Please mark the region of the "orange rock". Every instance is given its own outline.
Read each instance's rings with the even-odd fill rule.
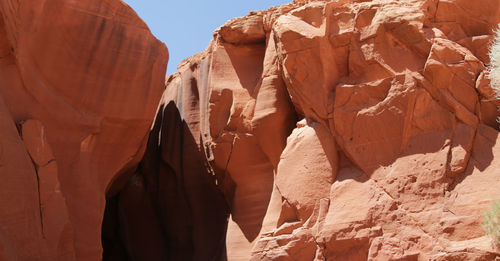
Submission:
[[[407,0],[403,1],[346,1],[297,1],[279,8],[273,8],[230,21],[218,30],[206,51],[184,61],[179,67],[179,73],[168,78],[165,103],[175,101],[196,141],[196,147],[204,152],[203,159],[216,179],[217,187],[230,205],[231,219],[227,230],[226,246],[229,260],[431,260],[489,258],[499,254],[489,246],[481,231],[481,213],[492,199],[500,197],[497,189],[499,182],[493,175],[498,132],[487,126],[496,126],[496,102],[484,76],[488,62],[487,45],[491,40],[492,26],[500,20],[500,7],[495,3],[482,2],[480,8],[460,0],[440,1]],[[185,97],[193,87],[192,82],[197,82],[195,97]],[[477,169],[476,157],[485,157],[485,162]],[[265,32],[260,31],[261,18]],[[455,210],[455,204],[464,210]],[[487,179],[491,185],[482,184]],[[469,191],[481,191],[481,195]]]
[[[486,127],[498,114],[486,100],[492,97],[484,77],[487,60],[485,45],[491,40],[491,25],[500,19],[498,6],[473,7],[463,1],[408,1],[299,1],[230,21],[215,32],[213,40],[206,51],[184,61],[179,67],[179,72],[168,79],[163,105],[174,100],[196,143],[190,144],[202,153],[201,159],[209,167],[206,176],[214,175],[217,190],[223,193],[231,214],[226,237],[226,246],[229,260],[395,260],[436,259],[459,256],[465,258],[487,258],[493,255],[480,231],[481,213],[452,217],[450,196],[463,185],[471,190],[477,186],[464,182],[470,177],[481,177],[485,172],[471,170],[480,132],[488,132],[492,140],[480,150],[495,151],[496,132]],[[494,186],[481,187],[490,194],[473,199],[482,203],[468,206],[472,212],[486,208],[486,203],[500,195],[493,187],[499,185],[495,178],[489,177]],[[463,7],[468,7],[478,19],[464,18]],[[461,246],[469,243],[475,248],[467,253]],[[220,199],[213,198],[206,203],[217,205]],[[496,164],[492,157],[487,166]],[[199,193],[186,190],[187,195]],[[297,128],[290,132],[298,119]]]
[[[29,2],[18,0],[0,2],[1,17],[0,28],[0,95],[4,102],[2,121],[9,132],[1,136],[0,141],[3,145],[1,176],[3,181],[2,198],[16,203],[1,204],[0,225],[4,250],[0,251],[7,260],[98,260],[102,257],[101,238],[101,224],[104,214],[106,193],[120,186],[114,181],[120,174],[134,169],[142,156],[148,132],[163,89],[163,81],[168,55],[166,47],[152,36],[144,22],[124,2],[115,0],[70,2],[61,0]],[[21,133],[15,132],[14,123],[18,124]]]
[[[225,33],[231,32],[221,30],[221,35],[217,34],[206,52],[197,55],[179,65],[179,73],[167,78],[167,86],[162,103],[164,108],[174,105],[185,125],[183,129],[185,139],[182,143],[185,150],[192,151],[191,157],[197,167],[175,170],[176,174],[184,177],[184,186],[196,186],[191,189],[182,189],[192,210],[198,214],[185,213],[184,220],[194,219],[192,226],[200,232],[182,232],[186,237],[193,241],[195,246],[204,245],[204,248],[197,247],[192,250],[195,259],[207,256],[219,255],[225,251],[225,232],[229,210],[233,221],[230,231],[238,234],[240,238],[228,241],[228,245],[238,242],[250,242],[249,248],[261,231],[273,190],[273,171],[277,166],[281,152],[295,120],[294,112],[277,66],[278,62],[275,50],[266,50],[266,38],[241,42],[237,45],[228,43]],[[169,196],[183,201],[182,194]],[[232,251],[231,255],[239,256],[238,251]],[[179,153],[165,147],[169,153]],[[268,128],[274,128],[273,134],[268,132]],[[187,160],[183,159],[180,164],[187,164]],[[163,117],[164,123],[171,120]],[[243,252],[251,253],[247,247]],[[145,157],[143,163],[150,159]],[[217,213],[214,209],[223,211]],[[234,30],[242,29],[237,26]]]
[[[491,1],[441,0],[355,0],[321,1],[300,0],[229,21],[218,29],[206,50],[183,61],[176,72],[160,84],[168,53],[127,6],[118,1],[68,3],[61,0],[28,5],[12,0],[0,3],[3,18],[0,29],[0,97],[0,172],[3,181],[0,185],[0,260],[96,260],[103,256],[104,260],[491,260],[500,256],[481,229],[482,214],[492,200],[500,197],[499,161],[498,102],[487,77],[488,49],[494,27],[500,20],[500,4]],[[152,128],[154,112],[160,100]]]
[[[287,141],[287,146],[282,153],[275,177],[276,186],[283,198],[297,214],[290,220],[282,220],[284,221],[300,221],[305,222],[312,214],[316,203],[323,198],[328,198],[330,187],[335,179],[338,169],[338,154],[334,138],[328,130],[320,124],[314,122],[306,123],[304,119],[303,121],[299,122],[298,126],[289,137]],[[307,187],[302,185],[307,183]]]

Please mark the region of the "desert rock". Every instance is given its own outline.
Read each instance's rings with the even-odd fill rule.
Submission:
[[[369,0],[309,1],[301,0],[231,20],[216,30],[207,49],[181,62],[176,73],[164,79],[167,51],[129,7],[119,1],[44,1],[33,3],[11,0],[0,3],[2,15],[0,50],[0,194],[0,260],[204,260],[495,260],[500,254],[481,229],[482,215],[492,200],[500,198],[500,151],[498,98],[490,87],[488,47],[500,18],[500,3],[488,0]]]
[[[499,197],[498,159],[497,102],[487,79],[488,47],[495,27],[500,20],[500,6],[487,0],[473,5],[466,1],[383,0],[379,1],[299,1],[229,21],[214,32],[214,38],[205,51],[185,60],[178,68],[179,72],[168,78],[162,105],[174,103],[195,141],[191,145],[207,166],[206,175],[214,178],[212,185],[223,195],[230,217],[225,244],[228,260],[411,260],[490,259],[499,255],[481,229],[482,213],[492,200]],[[221,204],[222,199],[213,196],[210,204]],[[187,196],[198,193],[186,190]]]
[[[152,121],[163,90],[163,81],[168,53],[165,45],[153,37],[146,25],[127,5],[118,0],[94,1],[39,1],[7,0],[0,3],[1,18],[0,25],[0,87],[2,134],[0,140],[0,175],[2,179],[0,190],[2,202],[0,206],[0,260],[98,260],[102,257],[101,236],[101,225],[104,214],[106,193],[113,193],[114,187],[121,187],[115,180],[122,174],[135,169],[143,153]]]

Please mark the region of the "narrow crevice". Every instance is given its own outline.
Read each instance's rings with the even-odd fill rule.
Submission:
[[[440,0],[438,0],[436,4],[436,9],[433,15],[433,20],[430,22],[436,23],[437,19],[436,17],[439,10]]]
[[[228,167],[231,159],[234,148],[235,143],[237,138],[237,134],[235,134],[231,143],[231,147],[226,164],[225,163],[225,168],[223,173],[223,177],[224,179],[227,174]]]
[[[127,179],[125,183],[110,184],[109,189],[117,191],[112,198],[108,194],[102,228],[103,261],[115,261],[128,260],[132,261],[153,260],[175,261],[180,260],[225,260],[225,239],[229,209],[223,195],[220,194],[216,186],[203,148],[198,146],[186,122],[182,120],[177,106],[171,101],[168,105],[160,107],[153,128],[150,132],[144,156],[138,165],[121,174]]]
[[[323,242],[319,243],[317,239],[313,235],[313,239],[316,245],[317,249],[317,251],[320,251],[322,255],[323,260],[326,261],[327,261],[327,248],[325,243]]]
[[[45,239],[45,234],[43,218],[43,212],[41,196],[40,185],[40,178],[38,173],[38,169],[35,164],[35,173],[37,185],[38,200],[39,212],[40,217],[41,233],[43,238]]]
[[[39,168],[40,168],[35,162],[27,150],[26,151],[32,163],[36,181],[37,189],[38,205],[39,211],[39,215],[41,231],[42,238],[46,239],[45,234],[45,232],[43,218],[44,217],[43,212],[42,202],[41,195],[41,189],[40,182],[41,182],[39,174]],[[56,160],[55,159],[51,159],[47,165],[51,162]],[[19,133],[21,140],[22,138],[21,132]],[[20,130],[21,126],[19,123],[19,131],[22,131]]]
[[[54,159],[50,159],[52,160],[47,161],[47,163],[41,166],[40,167],[40,168],[43,167],[47,166],[51,163],[57,161]]]

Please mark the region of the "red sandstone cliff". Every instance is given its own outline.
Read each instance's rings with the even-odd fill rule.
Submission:
[[[500,170],[497,113],[498,101],[491,92],[485,72],[488,61],[487,52],[493,30],[500,21],[500,5],[494,1],[407,1],[351,1],[296,3],[254,13],[230,21],[215,31],[213,40],[204,52],[187,59],[179,65],[179,72],[169,77],[162,102],[166,109],[174,103],[183,123],[184,135],[190,137],[182,147],[197,150],[189,158],[200,157],[206,164],[208,180],[213,175],[215,189],[203,191],[184,189],[190,204],[206,215],[213,215],[213,210],[202,208],[207,204],[222,205],[219,194],[223,193],[230,217],[226,238],[227,258],[233,260],[489,260],[499,255],[481,229],[482,213],[493,199],[500,197]],[[208,226],[223,223],[222,216],[216,221],[200,221]],[[161,144],[160,151],[171,150]],[[170,132],[159,139],[169,139]],[[183,171],[185,177],[193,174]]]
[[[0,175],[0,261],[49,260],[101,260],[101,225],[105,207],[105,196],[112,181],[122,173],[134,168],[142,157],[148,134],[162,91],[168,53],[165,45],[154,38],[147,27],[130,7],[118,0],[82,1],[50,0],[27,1],[23,0],[1,0],[0,5]]]
[[[491,91],[485,69],[489,62],[487,52],[495,26],[500,22],[500,2],[488,0],[449,0],[299,1],[231,20],[217,30],[207,50],[183,61],[162,87],[168,50],[150,34],[144,23],[121,1],[40,1],[0,0],[2,16],[0,54],[0,177],[0,260],[108,260],[493,260],[500,255],[481,230],[482,213],[494,198],[500,198],[500,148],[496,108],[500,103]]]

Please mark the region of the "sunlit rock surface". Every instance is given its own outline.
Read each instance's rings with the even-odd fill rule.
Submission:
[[[218,194],[223,193],[230,217],[226,237],[227,259],[233,260],[489,260],[499,255],[481,229],[482,214],[492,200],[500,197],[500,172],[497,101],[490,89],[486,69],[488,62],[487,50],[494,29],[500,20],[500,4],[492,1],[404,1],[304,1],[253,13],[227,22],[214,33],[214,38],[205,51],[185,60],[178,68],[180,72],[168,77],[162,105],[175,104],[195,143],[184,143],[184,149],[194,147],[207,165],[207,176],[214,177],[213,185],[219,190],[213,193],[211,204],[223,204]],[[200,193],[186,189],[187,196]]]

